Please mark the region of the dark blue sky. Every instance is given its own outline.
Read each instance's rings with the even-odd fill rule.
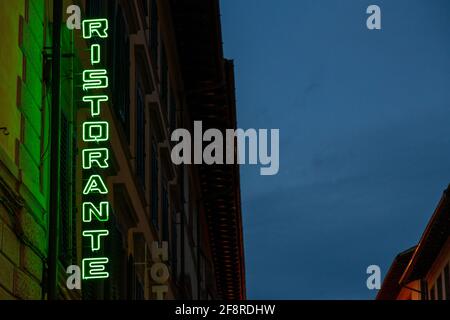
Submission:
[[[248,295],[251,299],[372,299],[376,293],[366,288],[366,267],[371,264],[381,265],[383,276],[397,253],[417,243],[450,178],[450,0],[397,0],[393,1],[335,0],[221,0],[225,55],[235,60],[238,118],[239,128],[280,128],[280,170],[277,176],[259,176],[259,166],[243,166],[241,170]],[[382,31],[369,31],[366,27],[366,8],[371,4],[380,5],[382,12]]]

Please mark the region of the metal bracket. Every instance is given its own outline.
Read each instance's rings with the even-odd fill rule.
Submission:
[[[0,131],[2,131],[2,133],[6,136],[8,136],[10,134],[7,128],[8,127],[0,127]]]

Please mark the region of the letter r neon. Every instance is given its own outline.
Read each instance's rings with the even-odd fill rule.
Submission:
[[[84,170],[87,170],[92,169],[93,165],[94,166],[105,169],[109,167],[108,161],[109,159],[109,150],[106,148],[95,148],[91,149],[84,149],[82,152],[82,166]]]
[[[101,38],[107,38],[108,36],[108,20],[106,19],[89,19],[87,20],[83,20],[82,24],[83,28],[83,38],[85,39],[89,39],[93,37],[93,36],[97,36]]]

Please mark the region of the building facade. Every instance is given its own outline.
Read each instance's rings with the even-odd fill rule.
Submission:
[[[450,300],[450,193],[450,189],[448,187],[444,192],[417,246],[415,246],[399,254],[394,260],[384,280],[381,288],[377,296],[379,300]]]
[[[50,86],[49,61],[46,48],[51,44],[42,25],[48,25],[48,15],[45,11],[44,2],[2,1],[0,5],[0,27],[4,35],[4,43],[0,50],[1,87],[0,96],[0,179],[0,268],[0,299],[22,298],[27,299],[39,299],[44,297],[42,286],[44,278],[48,248],[47,234],[48,228],[50,159],[48,154],[49,138],[48,126],[51,95]]]
[[[171,160],[171,133],[176,127],[193,131],[193,121],[202,120],[205,127],[236,128],[233,63],[223,58],[218,1],[196,0],[87,0],[81,1],[37,0],[1,1],[0,19],[2,30],[7,31],[4,44],[1,48],[0,171],[0,270],[0,299],[245,299],[245,278],[239,174],[238,165],[174,165]],[[102,224],[106,232],[96,253],[108,258],[106,278],[83,279],[79,290],[67,286],[71,266],[83,266],[84,259],[92,254],[91,237],[86,237],[85,202],[98,200],[108,203],[108,221]],[[96,121],[108,123],[109,139],[101,145],[109,151],[108,166],[92,168],[84,165],[84,151],[95,145],[85,137],[85,127],[93,113],[85,99],[88,94],[105,97]],[[76,12],[72,4],[80,7],[82,20],[107,20],[107,37],[88,38],[81,29],[68,29],[65,21]],[[86,191],[93,175],[104,180],[106,193],[92,199]],[[94,69],[105,70],[106,77],[97,76],[96,80],[107,78],[105,86],[94,86],[85,81],[85,71]],[[92,46],[97,46],[99,54],[92,58]]]

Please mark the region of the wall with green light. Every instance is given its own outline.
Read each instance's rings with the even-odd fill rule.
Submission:
[[[0,50],[0,127],[6,127],[9,134],[0,134],[0,289],[0,299],[40,299],[44,297],[41,284],[43,279],[48,242],[47,233],[49,161],[48,143],[49,107],[51,93],[44,83],[46,47],[52,42],[48,39],[49,30],[45,30],[46,22],[45,0],[5,0],[0,2],[0,30],[2,30],[2,43]]]

